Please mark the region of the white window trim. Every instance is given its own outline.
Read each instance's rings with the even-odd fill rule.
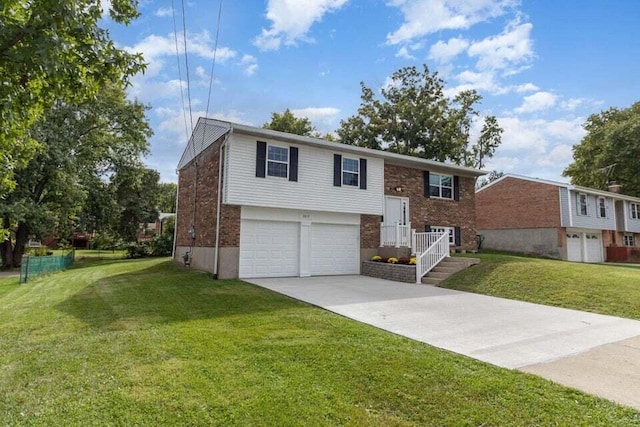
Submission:
[[[430,173],[429,177],[431,180],[431,176],[439,176],[440,178],[438,186],[440,196],[435,196],[431,195],[430,189],[432,186],[429,181],[428,186],[429,186],[428,191],[431,198],[441,199],[448,200],[454,200],[454,176],[445,174],[434,173]],[[451,188],[451,197],[442,197],[442,188]],[[443,186],[442,183],[442,177],[449,177],[451,180],[451,187]]]
[[[636,203],[629,203],[629,215],[630,219],[634,219],[635,220],[640,219],[640,204]]]
[[[599,218],[607,218],[607,207],[606,198],[601,196],[597,197],[596,213]],[[601,201],[603,202],[604,210],[604,215],[602,215],[601,206]]]
[[[635,238],[634,234],[624,234],[623,237],[623,245],[626,247],[635,247]],[[627,244],[627,239],[630,239],[630,243],[632,244]]]
[[[341,163],[341,182],[342,186],[358,188],[360,187],[360,160],[355,158],[345,157],[343,155]],[[355,161],[357,165],[358,170],[357,172],[349,171],[345,171],[344,168],[344,163],[346,159],[350,160]],[[344,172],[357,175],[357,181],[356,185],[346,184],[345,185],[344,178]]]
[[[277,145],[273,144],[268,144],[267,147],[266,163],[265,168],[265,176],[278,179],[288,179],[290,171],[290,148]],[[287,172],[286,176],[282,177],[282,176],[269,175],[269,162],[282,164],[286,164],[287,166],[286,170]],[[286,162],[279,160],[273,160],[269,159],[269,148],[272,147],[283,149],[286,149],[287,153],[287,158]]]
[[[577,193],[576,198],[577,215],[580,216],[588,216],[588,195],[585,193]],[[581,196],[585,196],[585,201],[584,205],[585,209],[585,213],[582,213],[582,208],[583,204],[581,202]]]
[[[431,232],[448,232],[449,234],[449,245],[451,246],[455,246],[456,237],[455,232],[455,227],[434,226],[430,226]]]

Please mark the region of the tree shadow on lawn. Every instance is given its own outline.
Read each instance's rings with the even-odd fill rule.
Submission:
[[[176,265],[170,260],[146,268],[102,278],[90,284],[77,293],[57,305],[56,309],[73,316],[94,328],[109,330],[137,329],[151,325],[194,320],[218,318],[299,307],[299,303],[269,291],[238,280],[213,280],[205,273],[189,270]]]

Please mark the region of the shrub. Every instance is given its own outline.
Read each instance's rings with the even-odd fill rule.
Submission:
[[[388,264],[389,263],[394,264],[398,263],[398,259],[394,257],[391,257],[387,259]]]
[[[161,235],[154,235],[151,241],[150,246],[150,255],[159,257],[164,256],[170,256],[172,252],[173,246],[173,235],[171,234],[165,233]]]
[[[371,258],[371,261],[380,262],[382,261],[382,257],[381,257],[377,255],[376,255]]]
[[[416,257],[411,257],[413,258],[410,258],[409,264],[411,265],[415,265],[417,264],[417,260]]]
[[[37,247],[29,248],[26,252],[30,255],[35,257],[48,256],[53,255],[53,252],[49,250],[46,246],[39,246],[41,247]]]
[[[142,258],[150,256],[148,245],[144,244],[131,243],[126,246],[126,258],[133,259],[138,258]]]
[[[410,263],[410,259],[406,257],[402,257],[398,259],[398,263],[401,264],[405,264],[405,265]]]

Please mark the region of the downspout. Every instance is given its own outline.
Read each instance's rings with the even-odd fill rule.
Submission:
[[[178,218],[178,208],[179,186],[179,176],[180,172],[176,171],[178,175],[178,181],[176,191],[175,217],[174,224],[174,233],[173,240],[172,255],[172,259],[175,260],[175,256],[177,241]]]
[[[218,180],[216,215],[216,229],[215,238],[213,272],[213,278],[218,279],[219,250],[220,221],[221,214],[222,184],[222,174],[224,158],[224,150],[225,150],[227,141],[234,129],[231,129],[225,136],[220,148],[219,155]]]

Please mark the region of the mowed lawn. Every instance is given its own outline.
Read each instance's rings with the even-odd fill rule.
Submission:
[[[205,274],[186,270],[165,259],[146,260],[86,260],[67,271],[19,285],[12,279],[0,279],[0,425],[255,425],[260,426],[367,425],[403,426],[414,425],[472,425],[503,426],[514,425],[621,426],[640,425],[640,412],[554,384],[534,376],[495,367],[399,337],[239,281],[213,281]]]
[[[606,264],[592,264],[578,263],[501,253],[481,253],[468,255],[482,259],[480,264],[456,274],[439,286],[448,288],[537,303],[612,315],[640,320],[640,267]]]

